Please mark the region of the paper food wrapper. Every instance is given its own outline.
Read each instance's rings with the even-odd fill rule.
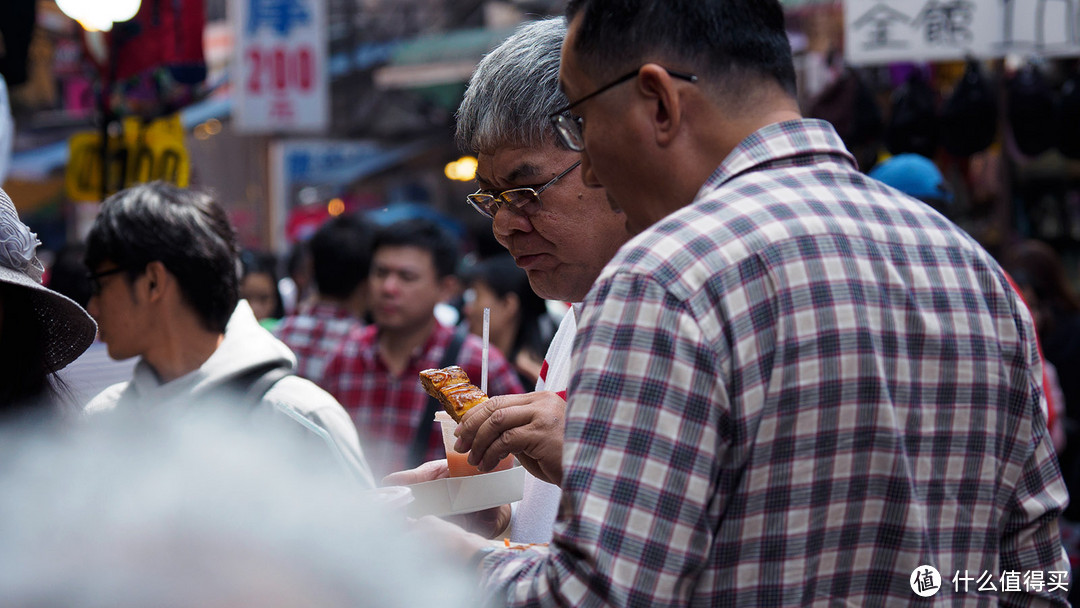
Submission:
[[[425,515],[444,516],[478,511],[522,500],[526,470],[519,465],[506,470],[472,476],[441,479],[407,486],[412,490],[413,501],[407,505],[408,516],[417,517]]]

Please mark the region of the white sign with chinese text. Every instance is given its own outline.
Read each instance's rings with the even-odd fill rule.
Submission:
[[[970,57],[982,59],[1000,57],[1010,53],[1053,55],[1080,55],[1080,0],[844,0],[845,41],[846,59],[853,65],[876,64],[900,61],[937,61],[960,60]]]
[[[325,131],[329,122],[329,109],[325,1],[321,0],[230,0],[230,16],[235,32],[235,40],[231,82],[234,99],[233,117],[236,129],[243,133],[284,133]]]

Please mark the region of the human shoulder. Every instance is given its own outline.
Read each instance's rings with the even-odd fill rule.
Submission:
[[[88,414],[94,414],[112,410],[117,406],[125,390],[129,387],[130,381],[124,381],[107,387],[95,396],[84,406],[83,411]]]
[[[313,411],[319,409],[340,407],[340,405],[332,395],[315,383],[298,375],[293,374],[284,377],[273,385],[264,396],[264,401],[272,403],[276,406],[288,407],[303,412]]]
[[[272,407],[274,411],[295,423],[321,442],[332,452],[342,465],[366,487],[375,487],[374,478],[361,448],[355,428],[349,415],[332,395],[311,381],[296,375],[289,375],[276,382],[263,397],[263,403]]]

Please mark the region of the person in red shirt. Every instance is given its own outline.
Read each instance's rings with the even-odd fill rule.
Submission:
[[[353,330],[327,365],[322,383],[348,410],[365,442],[365,450],[377,471],[388,473],[444,456],[440,428],[426,416],[428,397],[419,383],[418,373],[425,369],[440,367],[455,330],[440,324],[434,314],[435,306],[453,295],[457,281],[455,273],[459,256],[457,244],[450,235],[430,220],[410,219],[381,228],[375,236],[370,277],[369,310],[373,323],[362,330]],[[490,347],[488,365],[488,394],[493,395],[520,393],[524,391],[514,371],[497,348]],[[482,339],[472,335],[466,335],[455,360],[479,386],[482,366]],[[422,460],[409,462],[409,448],[418,432],[428,433],[427,450]]]
[[[370,267],[371,249],[374,227],[360,214],[345,214],[331,219],[322,225],[310,239],[309,248],[311,253],[313,278],[317,292],[311,302],[299,311],[284,318],[274,333],[297,355],[297,373],[317,383],[321,383],[324,370],[330,358],[353,329],[365,327],[362,319],[366,309],[367,279]]]

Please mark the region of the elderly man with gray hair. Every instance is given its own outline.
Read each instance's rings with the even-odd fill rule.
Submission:
[[[513,256],[518,266],[525,269],[534,292],[547,299],[581,302],[602,269],[628,237],[623,214],[610,206],[603,190],[584,187],[578,174],[578,155],[562,145],[547,115],[568,102],[558,86],[559,61],[567,27],[561,17],[526,23],[478,64],[458,112],[457,137],[460,146],[478,155],[477,192],[468,196],[468,204],[492,221],[493,235]],[[570,353],[576,330],[576,304],[567,312],[547,352],[535,393],[498,396],[470,410],[460,428],[461,451],[471,448],[470,461],[489,471],[500,459],[512,452],[534,477],[527,478],[524,498],[514,511],[509,537],[518,542],[548,542],[558,506],[566,390],[570,375]],[[445,475],[445,463],[435,462],[387,478],[395,482],[417,481]],[[507,512],[504,508],[492,524],[497,535],[505,524]]]

